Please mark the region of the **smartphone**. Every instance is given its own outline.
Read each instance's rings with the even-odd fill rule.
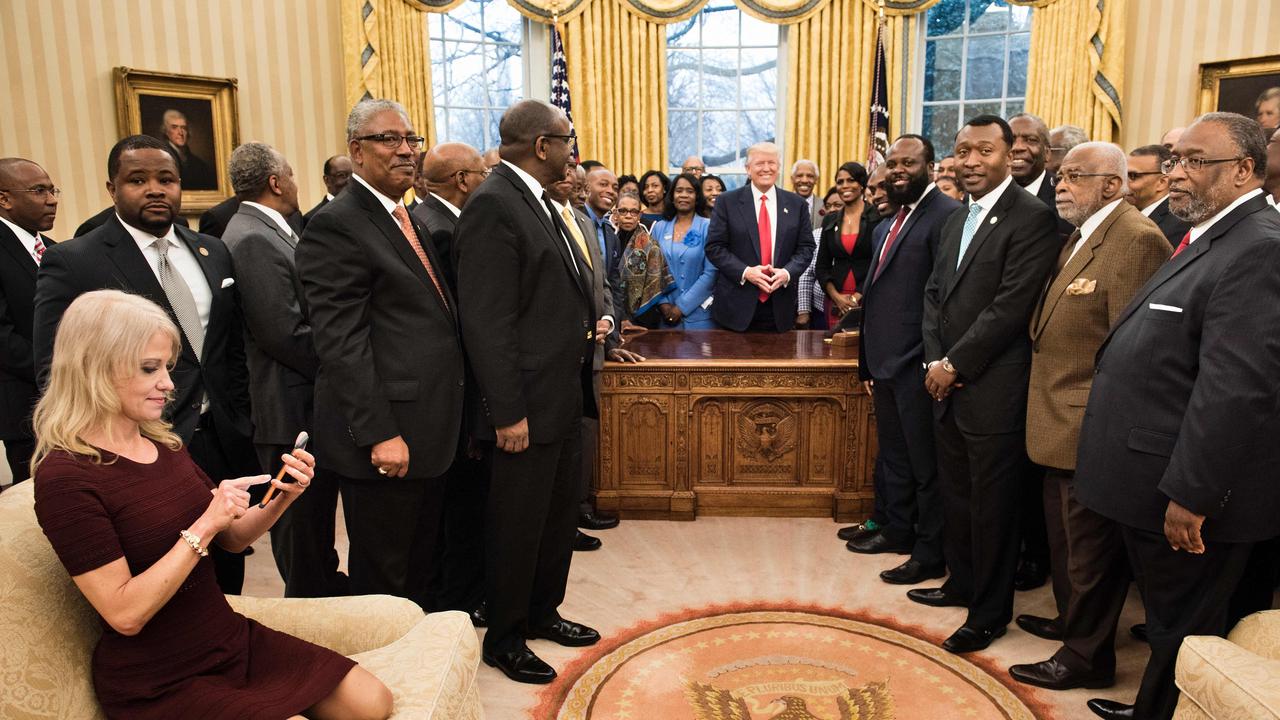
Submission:
[[[305,431],[301,431],[298,435],[293,446],[293,450],[305,450],[309,442],[309,434]],[[297,481],[287,473],[284,473],[281,478],[281,482],[292,483]]]

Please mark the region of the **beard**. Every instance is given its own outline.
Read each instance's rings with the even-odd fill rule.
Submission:
[[[1207,196],[1198,196],[1190,193],[1172,192],[1169,199],[1169,210],[1176,217],[1192,225],[1196,225],[1206,220],[1217,212],[1218,203],[1214,202],[1214,198]]]
[[[887,183],[885,187],[886,194],[891,204],[901,207],[914,203],[919,200],[930,181],[927,172],[916,175],[910,176],[906,187],[901,191],[897,191],[893,183]]]

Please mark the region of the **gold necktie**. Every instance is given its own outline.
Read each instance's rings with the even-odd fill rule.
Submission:
[[[568,206],[561,209],[561,215],[566,225],[568,230],[577,244],[588,266],[593,269],[593,265],[590,252],[572,211]]]

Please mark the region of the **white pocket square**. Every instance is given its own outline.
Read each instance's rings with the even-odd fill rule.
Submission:
[[[1183,308],[1157,303],[1149,303],[1149,309],[1153,310],[1177,313],[1183,313]]]
[[[235,284],[235,278],[225,278],[222,282],[220,287],[223,289],[227,288]]]

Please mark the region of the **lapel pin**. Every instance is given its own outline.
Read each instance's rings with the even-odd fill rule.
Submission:
[[[200,254],[207,257],[209,255],[208,250],[204,247],[199,247],[198,250],[199,254]]]
[[[997,223],[998,219],[998,218],[994,216],[989,220],[989,224],[993,225]]]
[[[789,214],[789,208],[784,208],[783,210],[784,214]]]

